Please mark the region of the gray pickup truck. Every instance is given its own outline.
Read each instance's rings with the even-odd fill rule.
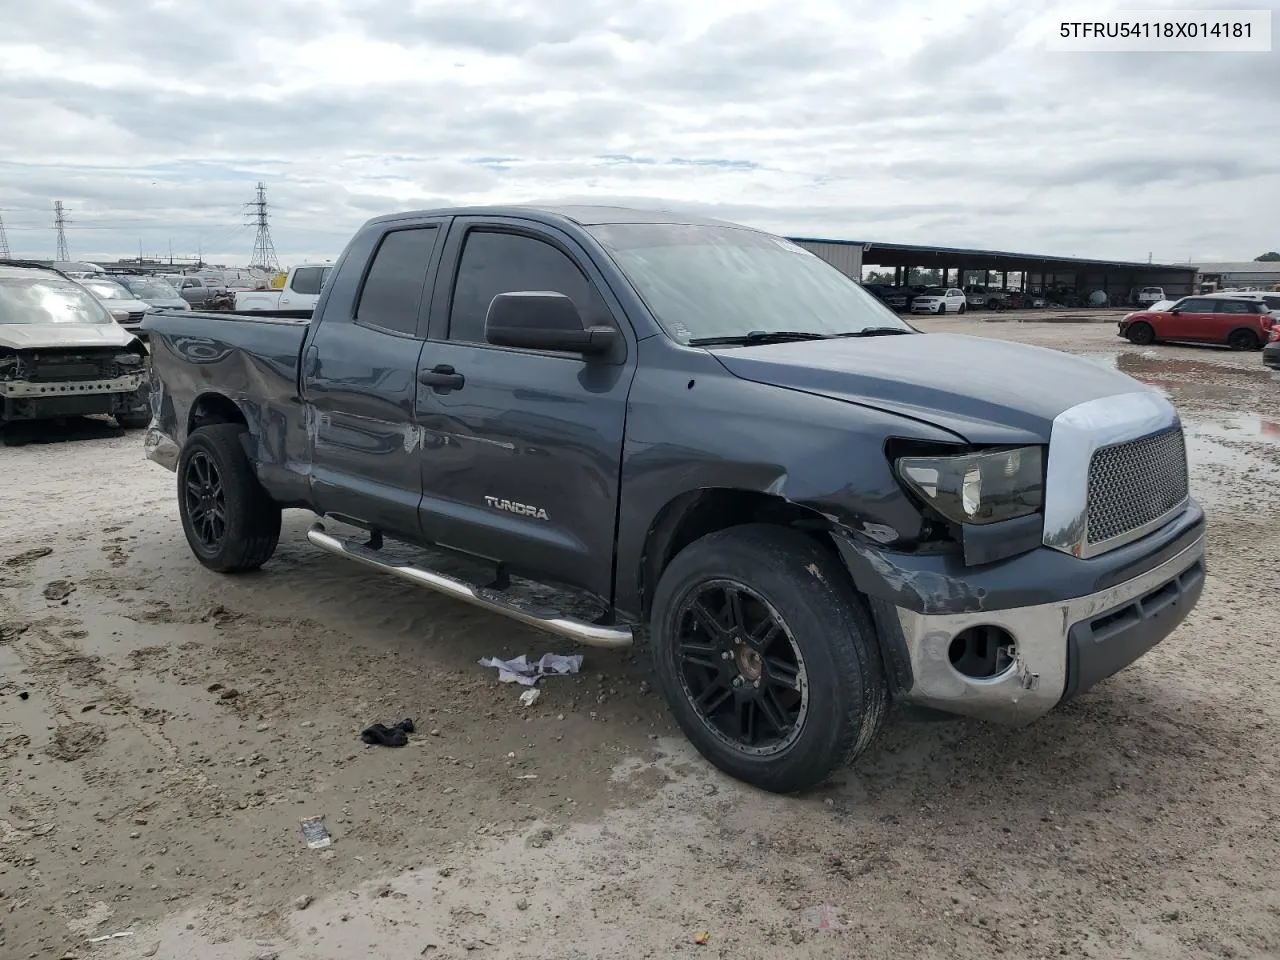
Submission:
[[[949,334],[921,334],[839,271],[788,240],[733,224],[614,208],[505,207],[411,212],[368,221],[342,254],[310,320],[197,313],[148,316],[153,362],[148,456],[175,471],[183,531],[198,562],[226,574],[258,568],[273,556],[284,508],[303,508],[366,532],[356,539],[313,524],[308,539],[320,549],[585,644],[620,647],[642,639],[652,646],[657,682],[684,732],[714,765],[773,792],[809,788],[871,744],[891,701],[1013,724],[1029,722],[1132,662],[1169,634],[1198,600],[1204,581],[1204,513],[1191,497],[1180,417],[1162,395],[1117,372],[1051,350]],[[601,613],[590,618],[520,600],[508,587],[517,575],[596,601]],[[472,583],[409,559],[383,539],[483,560],[488,574]]]

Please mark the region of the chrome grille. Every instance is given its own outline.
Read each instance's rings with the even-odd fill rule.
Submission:
[[[1180,426],[1145,437],[1115,444],[1096,450],[1091,458],[1088,481],[1088,543],[1095,544],[1106,542],[1152,525],[1178,508],[1188,498],[1188,472],[1184,437]]]
[[[128,313],[126,322],[131,323],[141,323],[145,317],[146,313],[145,311],[139,311]]]

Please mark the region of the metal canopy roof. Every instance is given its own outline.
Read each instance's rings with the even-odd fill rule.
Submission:
[[[1165,264],[1032,254],[1004,251],[943,247],[864,241],[838,240],[804,237],[788,237],[794,242],[858,246],[864,248],[863,263],[878,266],[942,267],[972,269],[1001,269],[1023,271],[1077,270],[1082,267],[1103,270],[1110,269],[1139,272],[1156,271],[1181,271],[1194,273],[1197,267],[1187,264]]]

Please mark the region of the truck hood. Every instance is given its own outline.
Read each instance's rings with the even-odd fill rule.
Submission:
[[[0,347],[21,350],[48,348],[81,347],[125,347],[134,341],[135,337],[119,325],[113,322],[97,324],[0,324]]]
[[[1102,397],[1147,390],[1143,384],[1117,371],[1054,350],[970,336],[943,333],[808,341],[713,350],[727,370],[743,379],[804,392],[895,413],[948,430],[969,443],[1048,443],[1054,417],[1077,404]]]

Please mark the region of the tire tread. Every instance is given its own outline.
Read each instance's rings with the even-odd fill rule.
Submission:
[[[240,436],[247,431],[243,424],[221,423],[200,428],[189,437],[184,452],[192,448],[192,440],[198,446],[207,444],[218,459],[226,492],[228,515],[242,514],[241,535],[232,537],[216,557],[205,557],[193,548],[193,552],[203,565],[218,572],[231,574],[257,570],[271,558],[278,544],[281,528],[282,511],[261,486],[241,445]],[[178,490],[180,501],[183,496],[182,484],[186,459],[184,455],[178,470]],[[184,512],[183,521],[189,540],[191,536]]]
[[[868,747],[882,727],[889,705],[889,692],[872,617],[864,599],[856,591],[838,559],[813,538],[787,527],[750,523],[709,534],[684,549],[666,568],[655,598],[651,629],[655,659],[665,656],[666,644],[660,640],[663,611],[675,587],[695,570],[721,558],[758,557],[769,570],[782,573],[781,586],[795,589],[793,601],[814,612],[828,630],[827,649],[833,660],[842,711],[818,745],[808,744],[803,759],[813,761],[802,768],[793,763],[742,764],[725,771],[769,791],[784,793],[808,789],[822,782],[836,769],[849,763]],[[700,739],[677,710],[677,720],[698,747]]]

